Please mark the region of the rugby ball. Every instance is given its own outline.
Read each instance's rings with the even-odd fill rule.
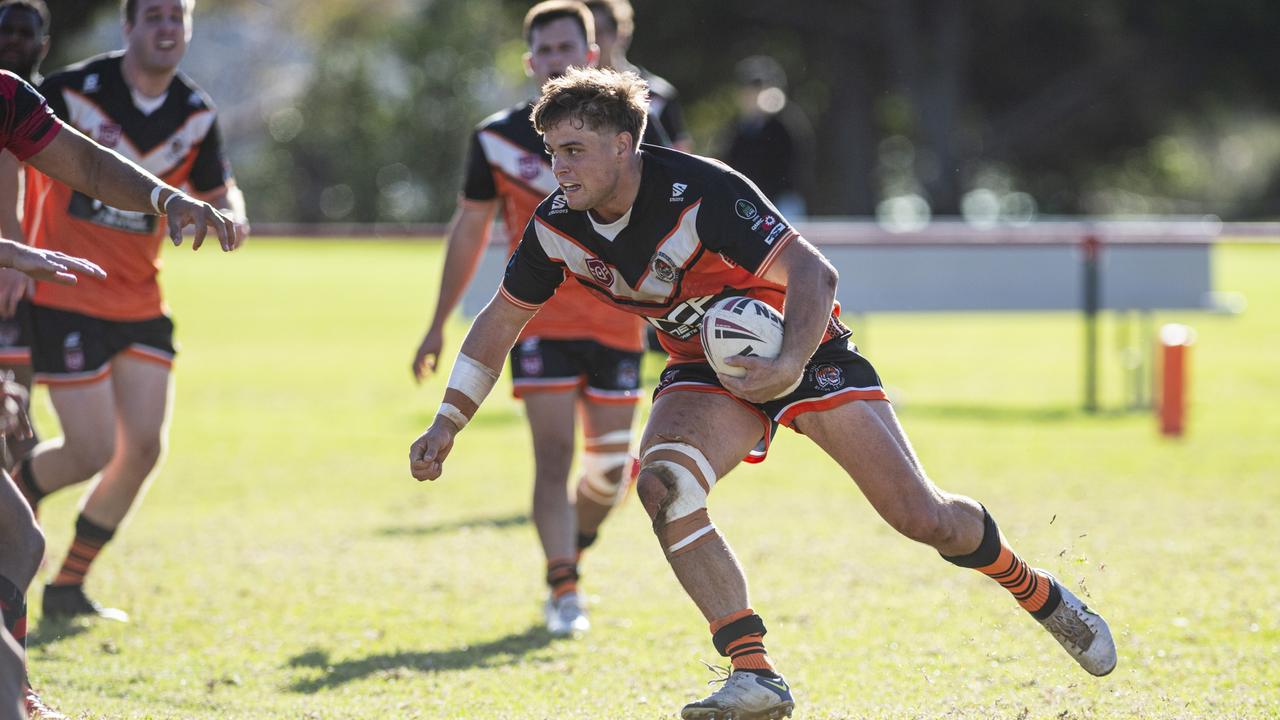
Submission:
[[[749,356],[774,359],[781,352],[783,337],[783,316],[770,305],[757,299],[744,296],[731,296],[718,301],[709,308],[703,317],[700,334],[702,347],[708,362],[717,373],[738,378],[745,374],[745,369],[725,364],[725,359],[735,356]],[[797,378],[797,383],[781,394],[790,394],[800,382]]]

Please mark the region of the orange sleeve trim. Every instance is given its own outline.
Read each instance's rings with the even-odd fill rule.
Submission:
[[[31,357],[30,349],[11,350],[0,352],[0,364],[19,365],[30,365]]]
[[[499,295],[511,304],[521,309],[529,311],[537,311],[542,305],[542,303],[535,304],[526,302],[517,298],[509,293],[504,286],[499,286]]]
[[[761,263],[754,274],[758,277],[763,277],[785,247],[790,244],[793,239],[800,236],[796,231],[792,230],[779,239],[774,247]]]

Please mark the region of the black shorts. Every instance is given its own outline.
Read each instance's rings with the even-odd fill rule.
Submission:
[[[23,299],[17,304],[13,318],[0,318],[0,365],[29,365],[31,361],[32,328],[30,300]]]
[[[518,342],[511,351],[514,396],[519,398],[530,392],[570,391],[581,389],[589,399],[599,402],[636,403],[639,398],[641,353],[616,349],[591,340],[557,340],[532,337]]]
[[[32,347],[32,363],[36,381],[51,385],[67,385],[95,382],[109,375],[111,359],[122,353],[136,358],[170,366],[176,353],[173,339],[174,325],[170,318],[164,315],[140,321],[112,321],[78,313],[32,305],[33,342]]]
[[[731,397],[759,414],[764,427],[763,440],[745,459],[749,462],[762,462],[778,424],[794,428],[794,419],[803,413],[830,409],[857,400],[887,400],[880,378],[872,365],[847,338],[835,338],[820,345],[806,366],[798,387],[788,395],[763,403],[752,403],[733,395],[723,387],[711,366],[705,362],[672,364],[664,370],[653,395],[654,400],[669,392],[685,391],[718,393]]]

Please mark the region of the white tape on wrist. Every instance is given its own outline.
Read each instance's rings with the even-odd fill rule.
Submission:
[[[459,391],[473,401],[477,406],[481,405],[496,383],[498,376],[496,372],[486,366],[463,354],[459,354],[456,359],[446,387]]]
[[[450,403],[442,403],[437,413],[438,416],[442,416],[453,422],[459,431],[464,428],[470,420],[461,409]]]
[[[164,187],[158,185],[153,188],[150,197],[150,201],[157,215],[158,214],[165,214],[159,204],[159,197]]]

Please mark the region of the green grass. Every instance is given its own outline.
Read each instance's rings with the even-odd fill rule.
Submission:
[[[435,293],[440,252],[433,244],[256,241],[241,254],[169,252],[164,274],[181,344],[170,450],[145,502],[96,564],[88,587],[101,601],[130,611],[130,625],[89,623],[54,626],[33,615],[31,673],[50,701],[77,718],[669,718],[708,687],[700,660],[717,660],[703,621],[676,584],[634,498],[612,518],[584,568],[596,628],[580,641],[552,641],[539,629],[542,559],[527,514],[532,481],[528,434],[505,380],[455,448],[443,480],[420,485],[407,476],[407,446],[435,412],[443,381],[415,388],[408,367]],[[770,651],[796,689],[803,718],[1280,718],[1280,565],[1274,561],[1280,509],[1280,252],[1233,246],[1217,251],[1217,287],[1245,292],[1251,305],[1241,317],[1167,313],[1197,329],[1189,434],[1179,441],[1159,437],[1150,414],[1080,413],[1080,319],[1072,315],[876,315],[866,322],[866,348],[889,386],[914,444],[937,483],[984,501],[1025,556],[1051,570],[1108,616],[1121,649],[1119,669],[1101,681],[1085,674],[996,586],[891,533],[837,468],[802,438],[784,430],[767,464],[736,470],[713,495],[711,512],[749,570],[754,604],[768,622]],[[62,492],[43,510],[55,567],[69,542],[78,492]],[[1102,397],[1111,409],[1124,403],[1113,357],[1109,357]],[[466,328],[459,321],[449,339],[452,351]],[[53,428],[46,402],[39,402],[44,429]]]

